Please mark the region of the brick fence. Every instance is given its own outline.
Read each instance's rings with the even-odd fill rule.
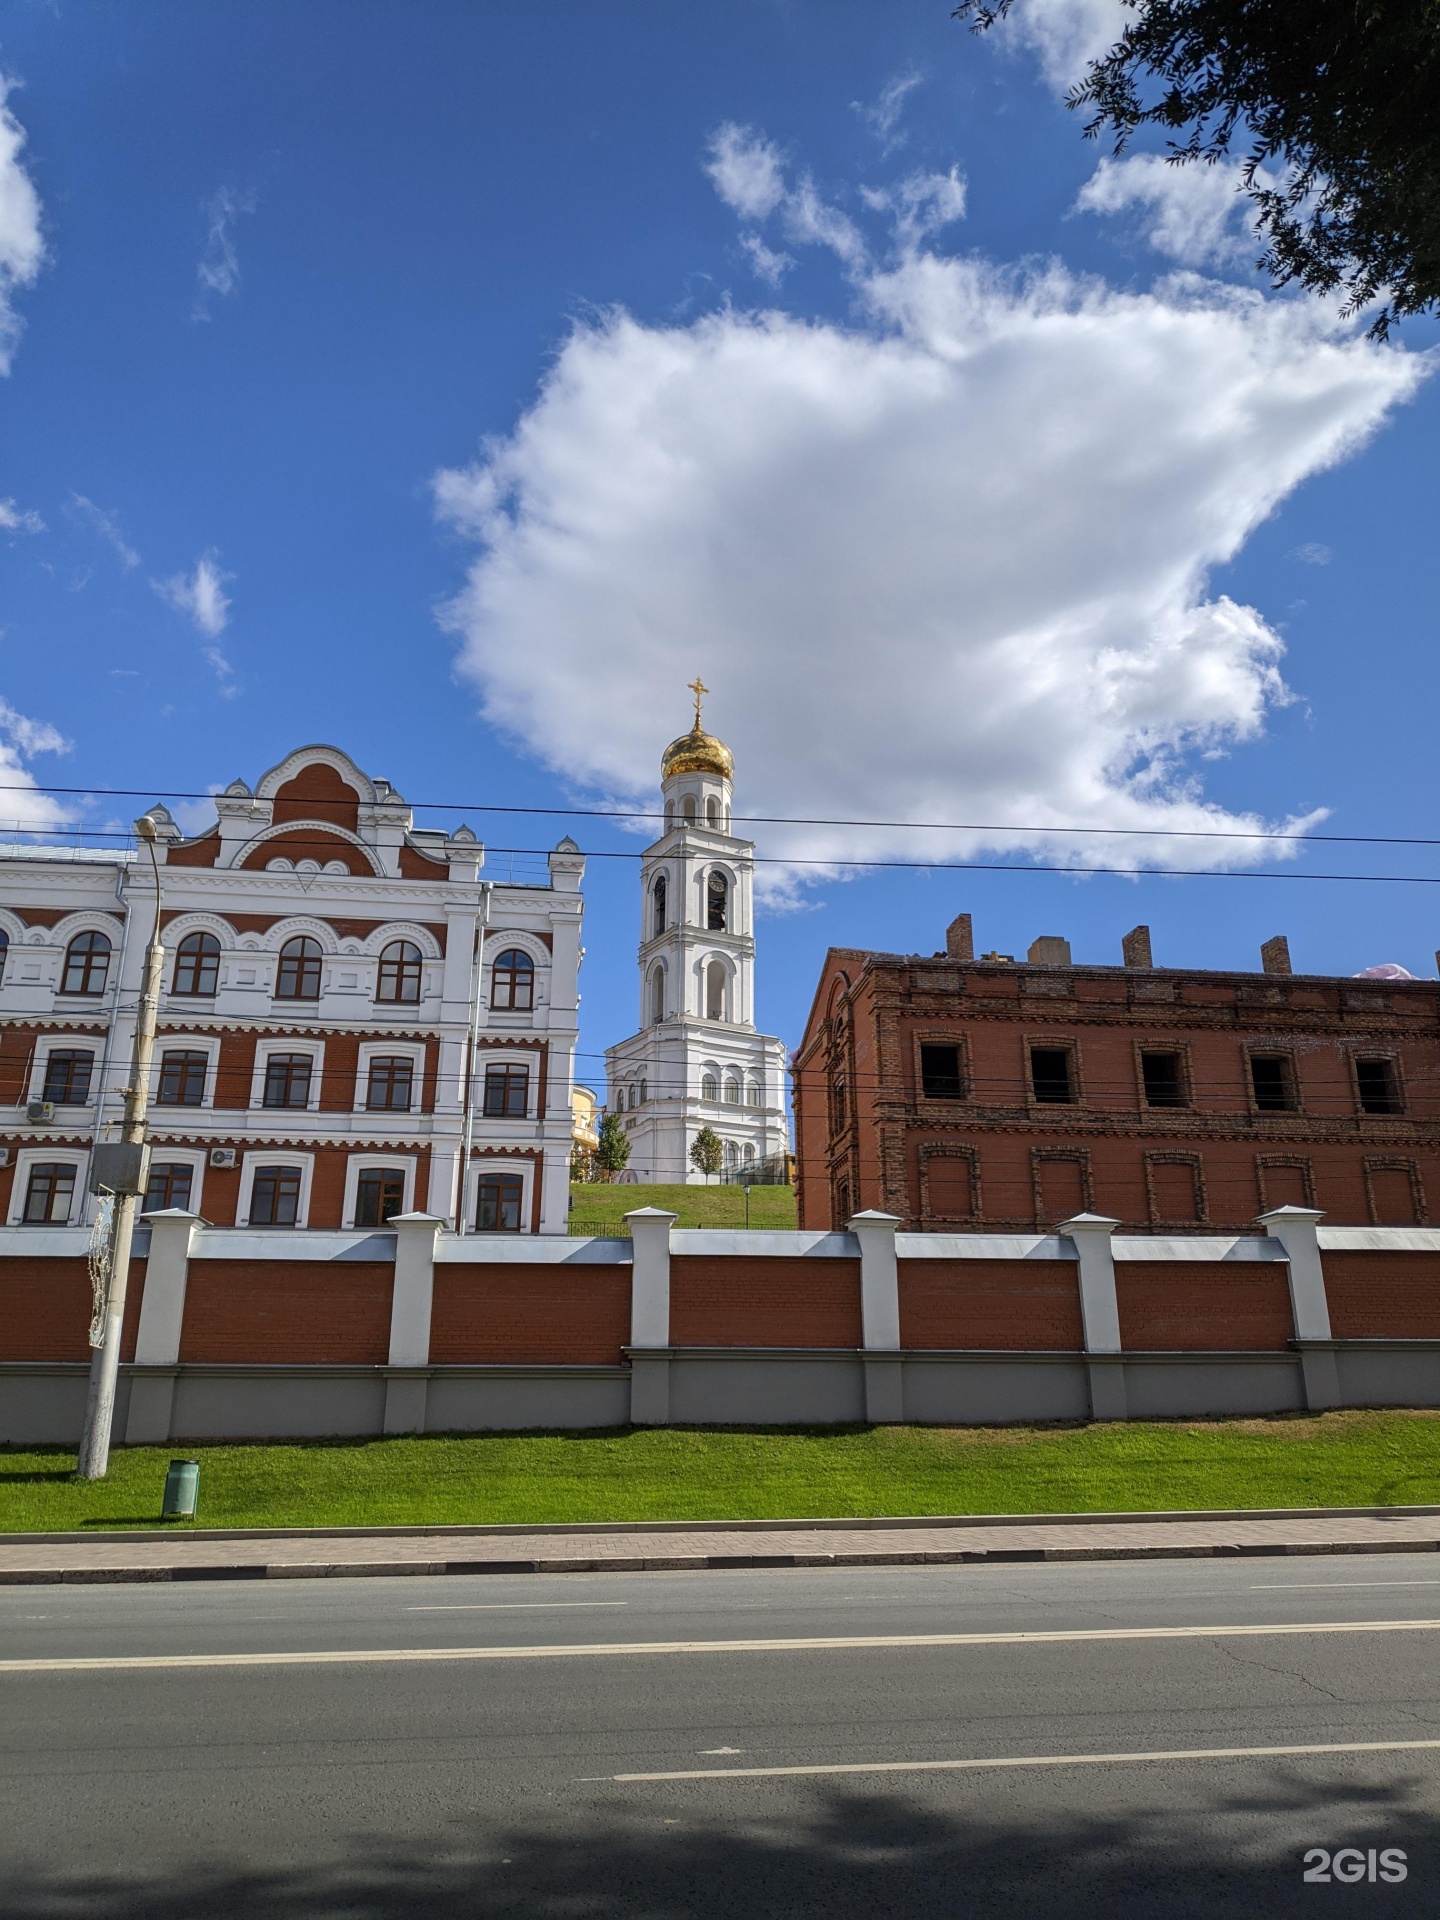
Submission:
[[[123,1351],[117,1435],[128,1442],[671,1423],[980,1422],[1237,1414],[1369,1405],[1440,1405],[1440,1229],[1324,1227],[1316,1210],[1287,1206],[1262,1216],[1253,1235],[1118,1235],[1115,1222],[1082,1213],[1051,1234],[905,1234],[890,1215],[858,1214],[847,1232],[675,1232],[673,1215],[646,1208],[630,1214],[631,1239],[451,1235],[431,1216],[410,1214],[370,1234],[213,1229],[186,1212],[153,1213],[137,1241]],[[90,1301],[81,1230],[0,1229],[0,1442],[65,1443],[77,1437],[84,1402]]]

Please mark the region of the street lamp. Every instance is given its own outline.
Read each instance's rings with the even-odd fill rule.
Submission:
[[[144,1184],[146,1154],[144,1150],[149,1084],[164,959],[161,937],[161,893],[154,821],[143,815],[136,823],[136,832],[150,854],[155,895],[154,920],[146,955],[119,1143],[96,1146],[92,1158],[92,1184],[112,1192],[114,1200],[108,1243],[104,1256],[105,1304],[91,1366],[84,1423],[77,1466],[77,1477],[88,1481],[105,1477],[108,1466],[136,1202]],[[116,1014],[118,1018],[120,983],[117,983]]]

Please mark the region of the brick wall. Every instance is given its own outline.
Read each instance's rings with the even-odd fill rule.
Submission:
[[[389,1263],[198,1260],[190,1263],[180,1358],[184,1362],[312,1364],[317,1363],[383,1364],[388,1358],[393,1267]]]
[[[1076,1263],[1063,1261],[983,1261],[923,1259],[899,1261],[900,1333],[902,1347],[921,1349],[1009,1349],[1078,1350],[1084,1346]]]
[[[526,1363],[620,1365],[630,1326],[630,1266],[459,1264],[443,1263],[435,1268],[430,1353],[432,1364]]]
[[[1211,1262],[1158,1263],[1128,1262],[1115,1265],[1122,1348],[1132,1351],[1269,1351],[1286,1349],[1293,1333],[1286,1266],[1280,1262],[1239,1263]]]
[[[860,1264],[858,1260],[688,1256],[675,1255],[671,1262],[671,1340],[673,1345],[783,1347],[859,1347],[863,1340],[860,1301]]]
[[[1440,1259],[1433,1255],[1383,1252],[1347,1253],[1327,1252],[1322,1257],[1333,1335],[1338,1338],[1440,1338]]]
[[[93,1302],[87,1262],[84,1258],[27,1258],[23,1256],[0,1260],[0,1361],[31,1361],[88,1362],[92,1354],[87,1340]],[[133,1359],[146,1265],[144,1259],[131,1261],[121,1347],[122,1360]]]

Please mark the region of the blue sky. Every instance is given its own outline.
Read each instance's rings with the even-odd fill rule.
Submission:
[[[1276,842],[1285,822],[1331,834],[1428,835],[1436,694],[1434,326],[1411,324],[1382,352],[1309,303],[1260,291],[1226,183],[1100,163],[1055,90],[1114,0],[1022,0],[1016,27],[977,41],[938,4],[307,4],[141,8],[14,0],[0,30],[13,134],[0,182],[0,285],[17,326],[0,392],[0,689],[10,717],[7,779],[163,791],[252,778],[300,741],[332,740],[415,799],[462,803],[491,846],[545,847],[565,824],[478,812],[478,806],[641,804],[697,668],[713,689],[712,722],[737,748],[739,812],[1027,827],[1028,835],[759,828],[773,900],[761,924],[760,1019],[793,1045],[827,944],[933,950],[954,911],[972,910],[980,946],[1020,954],[1037,933],[1069,934],[1079,960],[1117,961],[1120,933],[1148,920],[1162,963],[1254,966],[1260,940],[1285,929],[1301,970],[1348,972],[1387,959],[1430,974],[1440,929],[1434,888],[1195,876],[1135,880],[1038,874],[1034,862],[1266,866],[1300,873],[1440,873],[1432,852]],[[582,1077],[634,1022],[634,863],[599,857],[590,866]],[[837,877],[825,860],[934,858],[940,849],[1013,871]],[[634,852],[634,833],[581,821],[576,836],[597,854]],[[1179,842],[1143,830],[1200,825],[1250,838]],[[103,825],[115,803],[73,799],[72,818]],[[42,802],[15,792],[1,811],[35,821]],[[1114,828],[1109,842],[1066,838],[1066,823]]]

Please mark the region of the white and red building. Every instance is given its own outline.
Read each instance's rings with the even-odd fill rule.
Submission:
[[[484,880],[484,848],[470,829],[419,829],[404,797],[330,746],[296,749],[251,787],[238,780],[216,797],[216,824],[186,838],[163,807],[154,807],[166,962],[150,1100],[151,1173],[145,1209],[180,1208],[218,1226],[346,1229],[380,1225],[397,1213],[425,1211],[472,1232],[566,1233],[584,862],[573,841],[562,840],[534,885]],[[90,1145],[118,1129],[145,949],[156,905],[149,855],[143,852],[26,844],[0,853],[0,1224],[80,1226],[94,1207],[85,1190]],[[460,1178],[475,1035],[470,1163]]]

